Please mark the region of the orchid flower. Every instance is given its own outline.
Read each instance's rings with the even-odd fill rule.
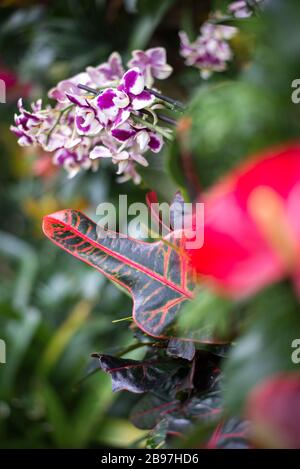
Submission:
[[[142,73],[137,67],[129,70],[123,75],[118,88],[107,88],[96,97],[91,103],[97,110],[97,116],[102,125],[106,127],[109,126],[115,128],[122,124],[127,120],[128,120],[132,111],[137,111],[150,106],[153,104],[155,97],[145,90],[145,81]]]
[[[168,78],[171,74],[173,69],[167,62],[166,53],[165,49],[161,47],[153,48],[144,51],[140,50],[136,50],[132,52],[132,59],[128,63],[128,67],[138,67],[143,73],[146,85],[150,88],[153,84],[155,78],[162,80]]]
[[[140,182],[140,177],[135,168],[137,164],[147,166],[146,152],[159,153],[164,143],[163,136],[167,139],[171,139],[171,129],[160,127],[157,123],[160,116],[156,114],[156,108],[161,108],[165,99],[166,107],[178,107],[176,101],[162,95],[156,90],[149,90],[146,85],[153,82],[153,78],[165,79],[173,70],[166,62],[166,54],[164,48],[156,48],[145,51],[134,51],[131,62],[134,66],[124,72],[120,55],[116,52],[112,53],[106,62],[96,67],[87,67],[86,70],[68,79],[62,81],[49,91],[49,97],[55,100],[54,107],[48,106],[43,109],[41,101],[33,103],[30,111],[25,110],[21,99],[18,105],[19,114],[15,115],[15,125],[10,128],[17,135],[19,144],[23,146],[37,146],[48,152],[53,152],[53,161],[55,165],[63,167],[72,178],[80,169],[97,169],[99,158],[110,158],[113,164],[118,166],[117,173],[125,180],[132,177],[135,183]],[[172,124],[172,119],[166,118],[165,123]]]
[[[201,77],[205,79],[209,78],[213,72],[221,72],[227,69],[227,63],[232,57],[232,51],[227,41],[237,34],[237,28],[229,26],[217,25],[206,22],[201,26],[200,33],[196,41],[191,43],[186,33],[182,31],[179,34],[181,45],[180,53],[186,60],[186,65],[193,66],[200,70]]]
[[[229,4],[228,9],[229,13],[233,15],[234,17],[239,18],[246,18],[251,17],[253,13],[251,8],[249,7],[249,3],[245,0],[238,0]],[[263,1],[261,0],[256,0],[252,2],[257,5]]]

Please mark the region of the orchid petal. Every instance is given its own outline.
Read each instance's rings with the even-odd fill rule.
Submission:
[[[166,52],[165,48],[161,47],[157,47],[155,48],[151,48],[146,51],[146,55],[148,56],[151,61],[151,64],[154,65],[162,65],[166,64],[167,57],[166,56]]]
[[[102,145],[97,145],[99,146],[94,147],[92,151],[90,152],[89,157],[90,159],[105,158],[110,158],[113,156],[110,150],[106,147]]]
[[[152,152],[156,153],[160,152],[161,149],[163,145],[163,140],[162,136],[157,134],[158,133],[151,132],[149,133],[150,139],[148,145]]]
[[[116,92],[112,88],[108,88],[96,98],[96,101],[99,108],[104,111],[104,110],[108,110],[113,109],[116,107],[114,103],[114,98],[116,98]]]
[[[120,126],[121,125],[126,122],[126,121],[130,116],[130,111],[126,109],[119,109],[118,113],[115,119],[113,124],[112,129],[113,130]]]
[[[124,90],[125,92],[130,93],[134,95],[138,95],[143,91],[145,84],[143,74],[139,68],[135,67],[130,69],[123,75],[121,82],[121,86]]]
[[[136,132],[130,125],[125,123],[121,128],[120,126],[117,128],[112,130],[111,133],[113,137],[122,142],[124,142],[128,140],[129,138],[133,137],[136,133]]]
[[[132,109],[135,110],[139,110],[149,106],[154,102],[155,98],[152,94],[147,91],[144,90],[139,94],[134,97],[131,102]]]
[[[118,161],[123,161],[128,160],[130,156],[128,152],[124,150],[119,153],[117,153],[113,156],[113,160]]]
[[[136,138],[137,143],[141,152],[145,151],[149,142],[150,139],[149,134],[146,130],[141,130],[143,131],[138,132]]]
[[[75,104],[76,106],[83,107],[87,107],[87,101],[85,97],[68,93],[65,93],[65,95],[71,103]]]
[[[129,98],[127,94],[123,92],[117,91],[116,93],[116,97],[113,98],[113,103],[119,108],[124,108],[128,106],[130,102]]]
[[[153,76],[158,79],[165,79],[169,77],[173,71],[173,69],[170,65],[166,64],[158,66],[153,66],[152,69]]]
[[[149,164],[148,162],[142,155],[138,154],[133,154],[132,153],[131,158],[143,166],[147,167]]]

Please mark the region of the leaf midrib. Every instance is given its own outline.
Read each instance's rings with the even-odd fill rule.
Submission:
[[[91,245],[115,258],[121,262],[134,268],[144,273],[150,277],[180,293],[187,298],[192,299],[193,295],[185,290],[181,288],[177,285],[169,281],[164,277],[157,273],[129,259],[125,256],[121,255],[110,249],[94,241],[90,238],[71,225],[60,220],[58,221],[75,234],[88,241]],[[48,219],[51,220],[51,218]]]

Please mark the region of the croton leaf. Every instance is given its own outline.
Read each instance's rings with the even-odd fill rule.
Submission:
[[[173,363],[178,363],[178,368],[171,376],[170,372],[166,381],[158,383],[156,387],[151,389],[133,408],[131,414],[131,420],[137,428],[146,429],[153,429],[164,418],[168,417],[168,421],[171,422],[170,417],[177,420],[200,421],[204,422],[215,419],[221,413],[222,403],[223,401],[220,390],[222,378],[220,371],[216,366],[220,358],[206,352],[197,352],[191,364],[187,367],[183,360],[173,359]]]
[[[149,433],[146,447],[152,449],[159,449],[168,448],[168,439],[171,437],[176,437],[180,438],[189,431],[191,430],[192,426],[191,422],[189,420],[182,418],[177,418],[170,416],[166,415]]]
[[[130,419],[134,425],[138,428],[143,429],[151,429],[155,427],[163,418],[169,414],[177,413],[177,412],[180,407],[180,402],[174,395],[169,397],[169,399],[160,391],[156,392],[152,392],[148,393],[140,399],[134,407],[131,412]]]
[[[152,218],[156,221],[159,226],[163,227],[165,234],[181,226],[183,221],[184,217],[188,215],[185,211],[186,209],[185,202],[183,197],[180,191],[177,191],[174,197],[170,206],[169,215],[169,224],[171,229],[165,224],[159,211],[159,203],[156,192],[152,191],[147,193],[146,198],[146,202],[150,211]]]
[[[194,358],[195,352],[196,351],[195,346],[193,342],[185,341],[175,338],[171,338],[168,344],[167,353],[169,356],[173,356],[182,358],[190,361]]]
[[[178,247],[180,241],[172,232],[164,239],[153,243],[149,243],[127,237],[124,235],[102,230],[99,237],[96,223],[80,212],[70,209],[57,212],[45,217],[43,223],[43,229],[46,236],[57,245],[79,259],[96,268],[111,280],[116,282],[129,291],[133,299],[133,318],[137,326],[147,334],[157,338],[166,338],[172,336],[170,327],[174,322],[182,305],[192,298],[193,284],[188,265],[187,259]],[[184,338],[193,339],[192,334]]]
[[[166,419],[162,419],[153,429],[148,435],[146,443],[146,448],[153,449],[155,449],[159,448],[160,449],[165,448],[165,445],[167,437],[168,426],[168,422]]]
[[[147,392],[171,377],[173,373],[177,371],[178,367],[173,366],[168,363],[148,361],[139,361],[128,359],[124,359],[102,354],[93,354],[93,357],[99,359],[101,369],[112,376],[112,390],[117,391],[126,390],[135,393],[142,393]]]
[[[216,428],[205,448],[214,449],[249,449],[251,446],[248,439],[249,437],[249,422],[236,418],[232,418],[224,422],[221,422]]]

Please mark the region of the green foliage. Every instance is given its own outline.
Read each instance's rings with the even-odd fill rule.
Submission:
[[[226,378],[226,385],[225,402],[231,412],[241,412],[249,393],[257,383],[278,372],[289,370],[297,371],[300,366],[293,363],[291,358],[292,350],[291,345],[300,326],[299,305],[290,286],[286,284],[281,284],[268,289],[260,294],[247,305],[249,325],[239,339],[229,355],[224,371]]]

